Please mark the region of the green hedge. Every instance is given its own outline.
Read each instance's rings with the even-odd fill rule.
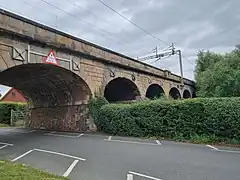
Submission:
[[[96,126],[98,127],[98,130],[101,130],[101,127],[102,123],[100,123],[99,118],[100,110],[102,106],[108,104],[108,101],[103,97],[95,97],[91,99],[89,103],[89,110],[92,117]]]
[[[1,102],[0,105],[0,123],[6,124],[10,124],[11,115],[11,111],[12,109],[15,110],[22,110],[26,108],[26,104],[22,103],[5,102]]]
[[[205,99],[198,98],[196,99],[191,99],[179,101],[166,101],[158,100],[135,103],[136,104],[111,104],[102,106],[98,115],[98,125],[102,131],[115,135],[134,136],[154,136],[170,138],[182,137],[184,139],[190,139],[193,137],[213,137],[221,139],[235,139],[240,140],[240,98],[213,98]]]

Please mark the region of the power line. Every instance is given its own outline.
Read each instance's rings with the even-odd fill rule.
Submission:
[[[144,32],[153,38],[167,45],[169,45],[169,44],[159,38],[154,35],[150,33],[146,30],[144,29],[140,26],[134,22],[127,18],[111,7],[101,0],[96,0],[98,1],[106,7],[108,8],[123,18],[132,24],[137,27]]]
[[[80,21],[81,21],[89,25],[90,26],[91,26],[100,31],[106,34],[113,34],[111,33],[109,32],[96,26],[93,24],[83,19],[79,18],[76,16],[60,8],[59,7],[52,4],[44,0],[39,0],[45,3],[46,4],[47,4],[52,7],[59,10],[60,11],[64,12],[64,13],[68,14],[68,15],[73,17]],[[120,42],[115,40],[115,39],[108,37],[104,36],[107,38],[111,40],[113,40],[117,42]],[[113,36],[115,35],[111,35]]]
[[[89,10],[75,3],[73,2],[75,1],[69,0],[65,0],[67,1],[80,9],[81,9],[85,11],[94,16],[94,17],[99,19],[109,24],[110,24],[110,22],[102,18]]]
[[[68,2],[72,4],[78,8],[83,10],[87,12],[100,20],[108,24],[108,25],[112,26],[112,24],[108,21],[107,20],[102,18],[98,15],[97,15],[89,10],[85,8],[84,8],[81,6],[75,3],[71,0],[65,0]],[[125,43],[127,43],[131,42],[131,40],[127,41],[124,40]],[[121,30],[126,33],[128,33],[124,30]]]

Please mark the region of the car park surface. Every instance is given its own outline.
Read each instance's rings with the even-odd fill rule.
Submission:
[[[227,179],[236,180],[240,180],[240,149],[236,148],[211,146],[212,145],[205,145],[182,143],[149,139],[144,139],[128,137],[111,136],[100,134],[59,132],[18,128],[0,128],[0,158],[2,159],[24,164],[50,172],[62,176],[69,177],[73,180],[145,180],[153,179],[154,180],[196,180],[209,179],[223,180]]]

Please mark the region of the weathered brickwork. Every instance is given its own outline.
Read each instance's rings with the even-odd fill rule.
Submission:
[[[83,132],[88,130],[89,128],[89,115],[86,103],[81,105],[73,106],[58,107],[48,108],[35,108],[30,110],[30,116],[31,114],[28,124],[27,122],[28,127],[40,129],[57,130],[66,131],[79,132]],[[93,128],[95,127],[90,127]]]
[[[87,106],[88,101],[92,96],[99,95],[103,95],[107,85],[114,80],[118,78],[124,78],[128,80],[137,87],[138,97],[144,99],[147,91],[150,85],[155,84],[161,86],[166,96],[169,96],[170,89],[174,87],[177,88],[182,98],[184,90],[187,90],[192,96],[194,92],[194,82],[184,79],[185,87],[180,87],[180,77],[171,73],[168,74],[164,71],[137,61],[133,59],[90,43],[36,23],[2,10],[0,8],[0,71],[0,83],[17,88],[30,100],[30,111],[29,126],[35,128],[43,128],[55,130],[70,131],[85,131],[97,128],[96,127],[89,116]],[[49,53],[50,49],[54,50],[61,67],[47,65],[43,64],[43,59]]]

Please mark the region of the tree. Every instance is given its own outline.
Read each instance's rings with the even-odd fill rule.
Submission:
[[[240,96],[240,50],[236,49],[229,53],[223,55],[210,52],[206,52],[200,51],[198,55],[196,66],[195,73],[197,88],[197,95],[203,97],[221,97]]]

